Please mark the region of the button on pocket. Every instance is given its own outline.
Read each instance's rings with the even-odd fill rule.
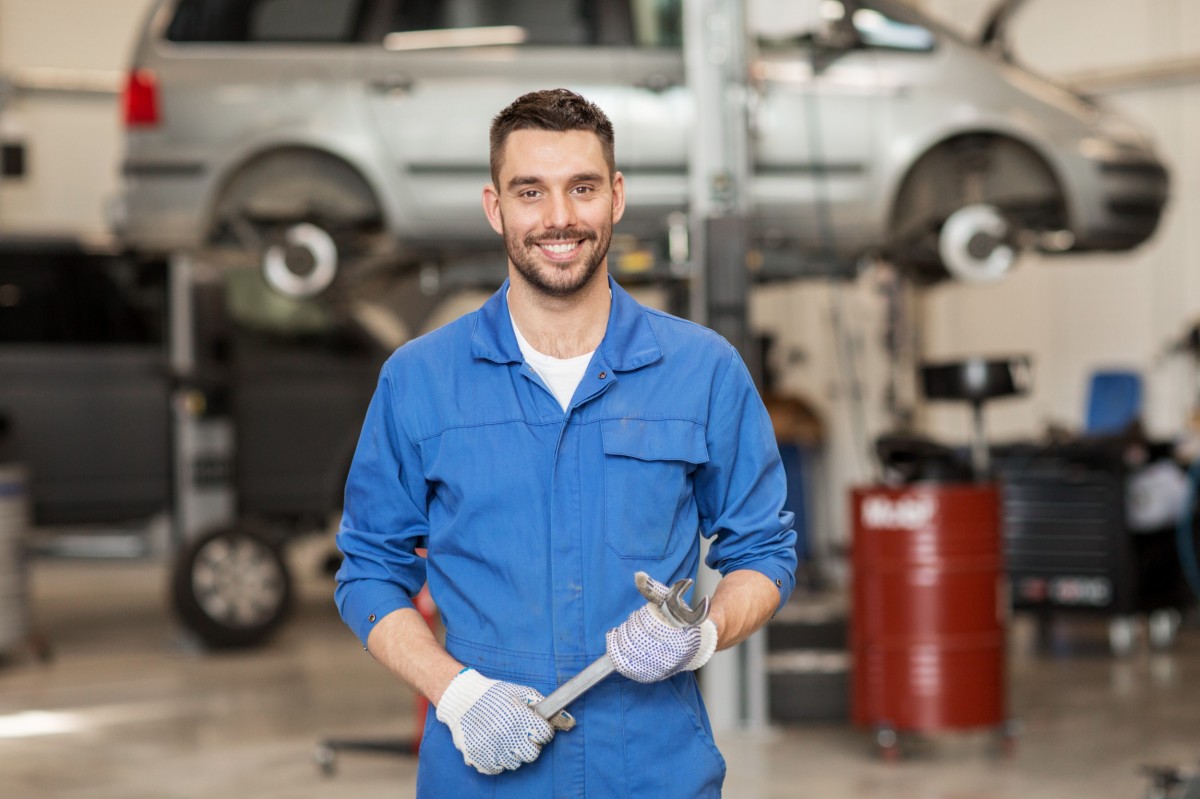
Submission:
[[[674,531],[682,529],[684,535],[695,535],[698,525],[691,477],[697,466],[708,461],[702,426],[686,420],[619,419],[601,422],[604,454],[605,538],[610,548],[623,558],[662,559],[667,555]]]

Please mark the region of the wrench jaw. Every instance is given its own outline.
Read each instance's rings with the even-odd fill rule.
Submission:
[[[709,612],[709,597],[703,596],[695,609],[680,601],[677,606],[665,603],[662,607],[664,614],[680,628],[686,628],[699,626],[707,619]]]
[[[709,598],[705,595],[694,610],[684,601],[683,596],[692,586],[694,581],[688,578],[677,581],[667,591],[664,597],[660,589],[656,590],[653,579],[643,572],[638,572],[635,576],[635,583],[639,591],[648,602],[659,607],[667,618],[678,627],[682,628],[699,626],[707,618],[709,610]]]

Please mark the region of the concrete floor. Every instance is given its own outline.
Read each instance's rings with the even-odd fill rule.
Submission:
[[[166,568],[157,564],[45,561],[34,564],[31,602],[37,626],[53,646],[54,658],[44,665],[17,648],[0,666],[0,797],[7,799],[104,799],[372,797],[412,797],[416,764],[413,758],[343,753],[335,776],[323,777],[313,762],[315,743],[324,736],[371,737],[412,733],[412,695],[375,665],[341,624],[330,600],[331,585],[316,566],[323,549],[297,547],[298,613],[266,649],[217,656],[195,650],[175,628],[166,609]],[[1103,625],[1078,619],[1056,625],[1054,649],[1036,651],[1029,622],[1019,619],[1012,627],[1010,707],[1024,729],[1012,757],[997,757],[988,734],[946,734],[915,740],[902,761],[888,764],[876,757],[868,734],[841,724],[778,728],[761,735],[737,734],[718,737],[730,767],[725,795],[734,799],[782,799],[786,797],[879,797],[911,799],[1138,799],[1149,785],[1138,769],[1149,762],[1194,767],[1200,759],[1200,628],[1189,619],[1173,649],[1117,660],[1108,655]]]

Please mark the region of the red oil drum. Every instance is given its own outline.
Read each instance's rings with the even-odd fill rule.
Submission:
[[[858,725],[923,732],[1003,725],[1006,717],[1005,626],[1007,603],[1003,601],[999,495],[995,484],[927,484],[899,488],[869,487],[852,490],[853,550],[851,645],[853,661],[853,719]]]

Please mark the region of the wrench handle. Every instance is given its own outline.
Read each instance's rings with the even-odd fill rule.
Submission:
[[[548,720],[561,711],[581,695],[615,671],[615,666],[606,653],[600,657],[542,700],[532,707],[543,718]]]
[[[639,591],[650,604],[659,607],[672,625],[681,628],[699,626],[707,617],[709,610],[709,597],[703,597],[694,610],[682,600],[682,596],[693,584],[692,579],[682,579],[672,585],[665,598],[651,588],[651,579],[647,573],[639,572],[634,577]],[[534,706],[533,710],[547,721],[564,710],[570,703],[616,670],[610,658],[604,654]]]

